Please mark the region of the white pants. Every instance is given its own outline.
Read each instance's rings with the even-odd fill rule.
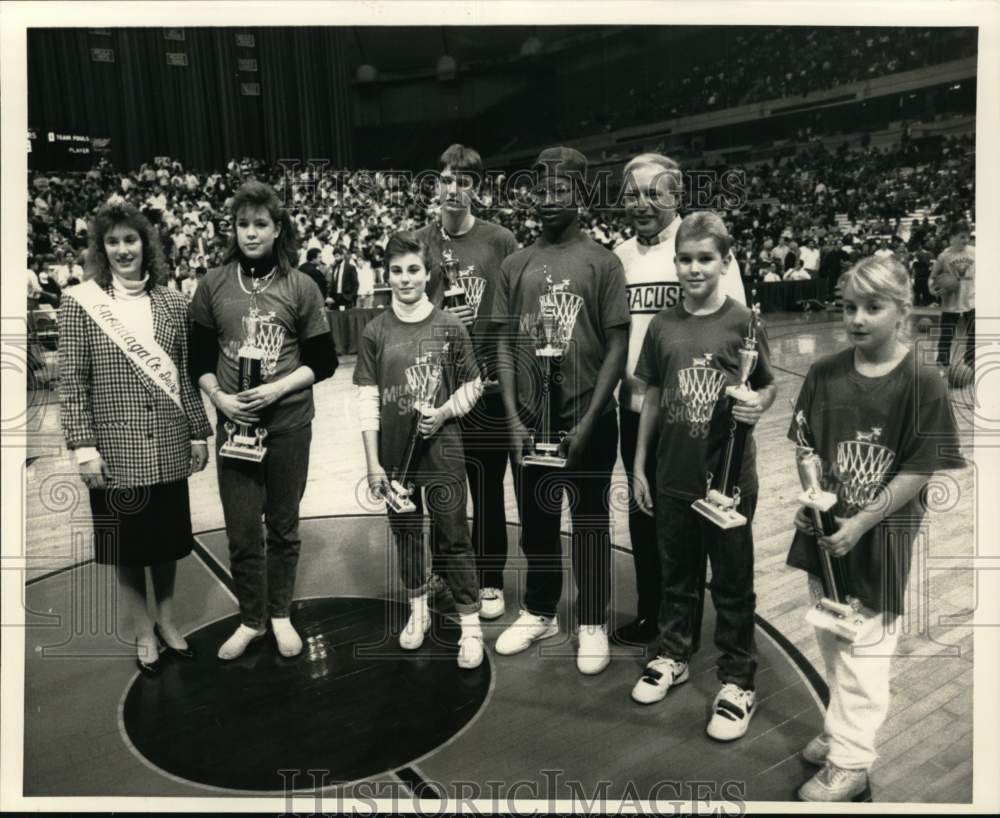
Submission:
[[[901,617],[891,613],[881,614],[862,607],[864,624],[857,640],[853,645],[822,629],[816,628],[816,634],[826,667],[830,698],[823,731],[830,739],[829,762],[844,769],[869,769],[877,757],[875,746],[876,733],[885,721],[890,705],[890,664],[898,642]],[[814,594],[820,583],[810,576],[810,590]]]

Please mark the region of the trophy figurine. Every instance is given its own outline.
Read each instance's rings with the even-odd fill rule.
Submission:
[[[434,403],[441,381],[442,372],[441,361],[448,352],[449,343],[445,342],[435,362],[431,353],[416,356],[415,363],[404,371],[414,404],[413,432],[400,467],[393,470],[388,487],[382,492],[387,505],[399,514],[415,512],[416,507],[411,497],[415,487],[409,476],[419,461],[424,441],[419,431],[419,423],[421,416],[430,414],[435,407]]]
[[[238,392],[256,388],[273,374],[284,337],[284,328],[272,322],[275,312],[262,314],[253,305],[248,314],[242,318],[244,340],[238,351],[239,371]],[[228,420],[223,424],[228,438],[219,450],[222,457],[261,463],[267,451],[263,444],[268,432],[263,426]]]
[[[442,268],[444,277],[445,289],[443,297],[443,303],[444,309],[468,305],[468,299],[467,292],[462,285],[459,278],[460,272],[459,263],[450,248],[442,251]]]
[[[571,338],[577,316],[583,304],[583,298],[568,291],[569,279],[555,285],[547,273],[545,290],[539,298],[541,332],[537,338],[541,345],[536,345],[535,354],[542,361],[542,400],[539,430],[530,429],[529,451],[523,458],[523,465],[562,468],[566,466],[566,457],[560,454],[560,447],[566,435],[566,431],[555,431],[561,409],[559,368]]]
[[[737,511],[740,500],[739,480],[747,437],[750,431],[750,425],[738,422],[732,414],[733,407],[736,402],[750,399],[755,394],[747,382],[755,368],[758,360],[757,342],[757,329],[760,312],[759,304],[753,305],[747,333],[739,350],[739,380],[737,385],[727,387],[724,392],[730,399],[728,409],[730,420],[729,435],[724,445],[716,471],[708,473],[706,497],[693,503],[691,507],[723,530],[747,524],[747,518]]]
[[[832,556],[817,544],[821,573],[820,580],[822,591],[814,594],[814,604],[805,617],[807,622],[818,628],[828,631],[851,644],[856,640],[863,622],[859,600],[848,594],[848,582],[842,558]],[[837,501],[837,494],[823,489],[823,461],[808,442],[808,428],[804,412],[800,410],[795,416],[797,431],[796,462],[803,491],[798,498],[800,504],[810,509],[814,527],[819,536],[827,536],[837,530],[837,526],[832,510]]]

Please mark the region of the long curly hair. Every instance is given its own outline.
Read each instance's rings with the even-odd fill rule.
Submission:
[[[139,234],[143,247],[142,272],[148,277],[145,287],[148,292],[165,281],[167,272],[158,232],[137,208],[117,194],[112,196],[95,212],[88,229],[89,243],[86,259],[86,275],[103,287],[111,286],[112,278],[111,266],[104,245],[104,238],[115,226],[124,225],[133,229]]]
[[[274,243],[273,252],[279,266],[278,275],[285,275],[298,266],[298,240],[295,227],[287,210],[272,187],[259,181],[251,181],[242,185],[234,194],[230,209],[231,234],[229,244],[222,262],[226,264],[239,259],[240,255],[237,236],[237,222],[240,211],[247,207],[262,207],[267,210],[272,220],[280,229]]]

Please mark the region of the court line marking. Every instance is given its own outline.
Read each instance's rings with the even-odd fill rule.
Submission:
[[[761,630],[780,652],[784,653],[809,691],[821,712],[825,712],[829,691],[819,672],[791,642],[767,620],[755,612],[754,617]],[[119,702],[118,717],[119,732],[128,748],[146,767],[163,775],[172,781],[212,792],[263,796],[285,794],[285,791],[242,790],[217,787],[187,780],[161,769],[144,757],[130,741],[124,728],[123,711],[125,698],[140,673],[137,669],[127,684]],[[497,674],[491,660],[490,687],[482,704],[475,715],[456,733],[442,744],[406,765],[388,770],[381,773],[394,775],[413,792],[426,781],[412,766],[432,756],[439,750],[451,744],[477,721],[493,697]],[[227,581],[232,582],[231,575],[198,537],[226,530],[224,526],[199,532],[193,536],[193,550],[199,561],[236,601]],[[349,518],[385,517],[383,513],[341,514],[302,517],[301,521]],[[47,576],[35,578],[31,583],[80,567],[92,561],[88,561],[64,568]],[[347,787],[370,779],[358,779],[354,781],[340,783],[318,791],[324,793],[340,787]],[[397,773],[408,769],[413,772],[412,778],[420,780],[416,787]],[[612,551],[632,555],[631,549],[611,542]],[[193,632],[233,615],[230,613],[201,624]],[[289,790],[290,794],[315,794],[317,789],[305,790]],[[338,597],[359,598],[373,598],[342,594]],[[520,522],[507,522],[509,526],[520,528]],[[560,536],[571,536],[571,532],[560,531]],[[218,570],[211,567],[206,560],[211,560]],[[312,596],[297,599],[330,598]]]

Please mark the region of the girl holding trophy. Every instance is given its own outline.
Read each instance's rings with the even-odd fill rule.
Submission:
[[[218,480],[230,550],[231,568],[239,600],[241,624],[217,652],[224,661],[239,658],[252,641],[264,635],[269,620],[281,655],[291,658],[302,651],[302,640],[289,621],[300,543],[298,531],[299,506],[307,478],[313,407],[312,384],[332,375],[337,364],[320,290],[307,275],[293,268],[297,260],[295,230],[273,189],[260,182],[248,182],[235,193],[231,209],[234,236],[223,265],[208,272],[191,303],[192,333],[192,373],[217,409],[217,456]],[[261,524],[262,513],[266,521],[266,541]]]
[[[807,618],[814,625],[827,670],[830,698],[823,734],[813,739],[801,753],[807,761],[823,768],[800,788],[799,795],[805,801],[847,801],[864,799],[868,790],[868,770],[876,758],[875,737],[888,712],[890,663],[904,613],[912,547],[925,510],[925,487],[934,471],[964,466],[961,456],[942,453],[958,450],[957,431],[945,385],[930,362],[925,366],[899,336],[912,308],[911,286],[906,269],[894,259],[873,257],[862,260],[842,276],[845,327],[852,346],[812,364],[797,400],[789,436],[797,445],[797,460],[804,490],[795,520],[796,533],[786,562],[807,572],[815,606]]]
[[[392,294],[391,307],[363,329],[354,377],[359,390],[359,410],[370,490],[387,501],[389,524],[398,550],[402,579],[410,600],[410,616],[398,639],[402,649],[419,649],[431,624],[423,531],[424,505],[433,520],[434,550],[462,623],[457,664],[462,668],[477,668],[483,660],[483,638],[479,622],[480,598],[466,515],[465,463],[459,419],[471,410],[482,393],[482,383],[469,336],[458,317],[433,306],[425,294],[428,278],[426,245],[409,232],[391,236],[384,255]]]

